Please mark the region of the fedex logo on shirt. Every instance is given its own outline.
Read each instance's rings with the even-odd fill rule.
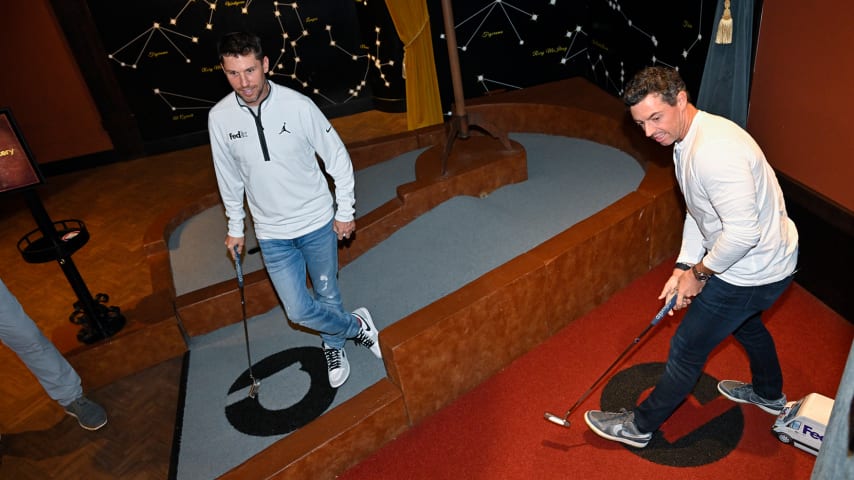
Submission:
[[[229,140],[234,140],[238,139],[247,138],[249,137],[248,133],[244,131],[238,131],[235,133],[228,133],[228,136]]]

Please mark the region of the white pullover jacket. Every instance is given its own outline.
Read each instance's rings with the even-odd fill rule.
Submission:
[[[685,137],[673,147],[676,177],[686,201],[687,214],[684,224],[682,246],[677,261],[694,264],[702,259],[705,266],[719,273],[718,277],[729,283],[740,286],[758,286],[778,281],[792,274],[796,268],[798,248],[798,233],[794,224],[788,216],[780,187],[775,174],[760,148],[749,134],[730,120],[698,110]]]
[[[270,92],[258,107],[249,107],[233,92],[216,104],[209,113],[208,124],[214,166],[219,189],[228,219],[228,236],[244,237],[244,193],[254,223],[256,239],[293,239],[314,231],[330,221],[334,217],[343,223],[354,219],[354,180],[351,160],[345,146],[329,121],[311,99],[293,90],[268,81]],[[316,155],[323,161],[323,166],[334,182],[334,199]]]

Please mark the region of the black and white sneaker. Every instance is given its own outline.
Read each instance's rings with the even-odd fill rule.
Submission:
[[[344,384],[348,378],[350,373],[350,366],[344,349],[335,349],[323,343],[322,346],[328,369],[328,375],[330,387],[337,388]]]
[[[719,382],[717,388],[722,395],[731,400],[740,403],[747,403],[755,405],[764,411],[777,416],[787,404],[787,400],[785,394],[780,398],[775,400],[768,400],[760,396],[755,393],[751,384],[733,380],[724,380]]]
[[[354,340],[357,344],[369,348],[374,355],[378,358],[382,358],[382,355],[379,343],[379,334],[373,322],[369,311],[363,307],[359,307],[351,313],[359,320],[362,328]]]

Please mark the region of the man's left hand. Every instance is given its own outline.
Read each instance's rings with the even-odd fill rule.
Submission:
[[[337,235],[338,240],[342,240],[349,239],[355,231],[355,221],[342,222],[335,220],[333,224],[333,229]]]

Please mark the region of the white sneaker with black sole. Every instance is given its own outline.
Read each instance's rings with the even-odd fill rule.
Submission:
[[[382,355],[379,343],[379,334],[374,324],[371,316],[368,310],[364,307],[360,307],[353,311],[352,313],[360,322],[362,328],[356,337],[354,337],[354,341],[359,345],[369,348],[376,357],[381,359]]]
[[[328,377],[331,388],[337,388],[344,384],[348,378],[350,373],[350,366],[344,349],[337,349],[327,346],[324,341],[322,346],[328,369]]]

